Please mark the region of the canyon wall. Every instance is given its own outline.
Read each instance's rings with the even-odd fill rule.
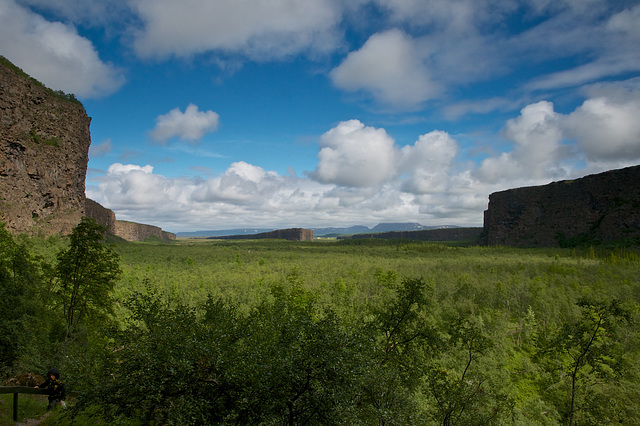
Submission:
[[[176,239],[175,234],[163,231],[160,227],[132,222],[127,221],[117,220],[115,226],[115,235],[129,241],[144,241],[149,238],[152,237],[167,241]]]
[[[579,244],[596,244],[640,238],[640,165],[587,176],[580,179],[555,182],[541,186],[512,189],[491,194],[489,198],[489,205],[484,216],[484,234],[488,245],[500,245],[521,247],[568,246]]]
[[[116,217],[115,213],[111,210],[104,207],[98,203],[92,200],[87,198],[85,202],[85,216],[89,218],[93,219],[100,225],[105,227],[109,233],[116,235]]]
[[[90,218],[95,220],[99,224],[107,228],[107,231],[112,234],[128,241],[143,241],[150,237],[154,237],[166,241],[176,239],[176,235],[172,233],[167,232],[156,226],[136,223],[127,221],[117,220],[115,213],[111,210],[90,199],[86,199],[85,208],[85,215]]]
[[[114,212],[85,197],[85,182],[90,142],[90,119],[81,103],[72,96],[49,89],[0,56],[0,181],[0,221],[6,223],[6,229],[12,233],[44,236],[69,234],[85,215],[94,219],[111,233],[131,241],[136,240],[141,241],[153,236],[164,240],[175,239],[175,235],[164,231],[157,227],[129,222],[118,223]]]
[[[81,103],[71,96],[52,91],[28,76],[4,58],[0,58],[0,221],[5,222],[7,230],[15,234],[41,235],[68,234],[80,221],[84,213],[85,197],[85,180],[90,142],[90,119]]]

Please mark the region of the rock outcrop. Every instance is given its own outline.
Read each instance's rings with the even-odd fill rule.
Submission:
[[[592,244],[640,238],[640,165],[584,177],[580,179],[555,182],[542,186],[512,189],[491,194],[489,198],[489,205],[484,216],[484,232],[488,245],[499,245],[523,247],[566,246],[583,243]]]
[[[172,233],[167,232],[156,226],[143,224],[127,221],[117,220],[115,213],[111,210],[90,199],[86,199],[85,208],[85,215],[90,218],[94,219],[97,223],[107,228],[107,231],[112,234],[128,241],[145,241],[148,237],[157,238],[166,241],[176,239],[176,235]]]
[[[89,218],[94,219],[98,224],[107,228],[107,232],[116,235],[116,217],[115,212],[109,209],[104,207],[98,203],[92,200],[87,198],[85,202],[85,216]]]
[[[281,239],[293,241],[313,241],[313,230],[298,228],[289,228],[291,229],[276,230],[268,232],[248,235],[239,235],[225,236],[209,237],[209,239]]]
[[[163,231],[160,227],[132,222],[119,220],[116,220],[115,229],[115,235],[129,241],[143,241],[154,237],[163,240],[172,240],[176,239],[176,235],[168,232]]]
[[[71,96],[52,91],[28,76],[4,58],[0,57],[0,185],[0,218],[10,232],[37,235],[68,234],[79,222],[84,213],[85,197],[85,181],[90,141],[90,119],[82,105]]]

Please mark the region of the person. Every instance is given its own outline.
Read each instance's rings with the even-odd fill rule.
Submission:
[[[64,401],[65,397],[65,386],[60,380],[60,374],[58,370],[52,367],[47,373],[47,377],[43,383],[35,388],[43,388],[48,396],[49,405],[47,409],[50,410],[54,408],[60,403],[65,409],[66,405]]]

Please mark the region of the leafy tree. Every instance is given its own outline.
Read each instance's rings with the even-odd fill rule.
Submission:
[[[427,394],[433,399],[430,409],[433,418],[443,425],[452,425],[456,424],[477,425],[492,424],[509,405],[506,397],[496,388],[491,376],[491,372],[484,369],[488,357],[493,346],[492,340],[488,337],[485,322],[482,316],[462,312],[444,324],[444,337],[441,343],[441,352],[430,364],[425,380]]]
[[[383,354],[382,363],[386,363],[391,358],[395,357],[399,360],[411,350],[412,346],[418,344],[429,336],[430,332],[425,321],[425,312],[428,307],[429,299],[432,288],[422,279],[405,279],[396,292],[396,300],[378,311],[376,325],[385,337],[382,344]]]
[[[57,256],[56,267],[56,277],[57,281],[56,292],[60,300],[66,325],[66,338],[70,337],[75,327],[83,318],[89,314],[100,316],[111,313],[113,302],[111,296],[114,286],[121,273],[118,254],[113,247],[107,245],[105,240],[106,228],[96,223],[93,219],[85,218],[74,228],[70,237],[70,243],[68,248],[59,252]]]
[[[35,316],[41,308],[38,298],[39,285],[42,278],[37,263],[28,252],[26,246],[16,242],[5,228],[4,224],[0,223],[0,365],[10,368],[18,358],[21,349],[29,343],[27,337]]]
[[[571,379],[569,417],[569,425],[573,425],[578,407],[577,402],[579,398],[580,381],[587,382],[589,386],[581,386],[584,390],[601,382],[605,382],[614,378],[616,374],[616,358],[619,354],[615,353],[615,348],[618,343],[617,338],[620,321],[630,320],[629,314],[623,310],[619,300],[614,300],[609,303],[597,302],[583,300],[577,303],[582,314],[576,323],[567,323],[564,328],[562,347],[565,352],[565,363],[568,375]]]

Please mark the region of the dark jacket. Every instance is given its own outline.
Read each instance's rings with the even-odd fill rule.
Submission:
[[[38,387],[45,389],[46,393],[49,397],[49,401],[56,400],[64,400],[66,395],[65,390],[64,384],[60,380],[60,374],[58,370],[54,368],[47,372],[47,376],[43,384]],[[50,375],[54,375],[54,379],[51,379]]]

